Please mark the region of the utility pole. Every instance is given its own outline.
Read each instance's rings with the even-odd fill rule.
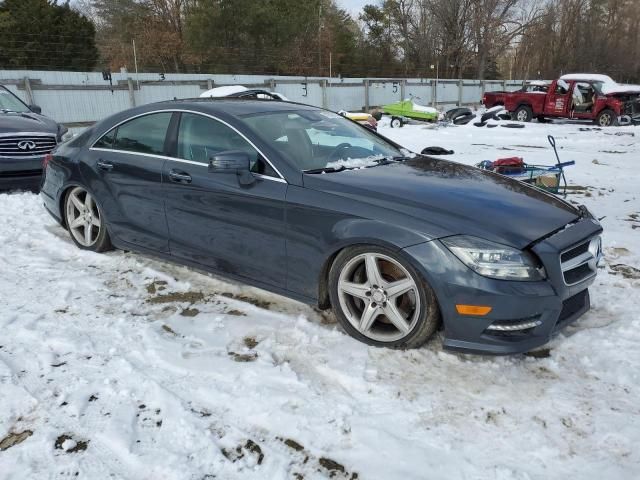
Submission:
[[[321,64],[322,60],[321,42],[322,26],[322,0],[319,1],[318,28],[318,73],[320,77],[322,74]]]
[[[140,88],[139,81],[138,71],[137,54],[136,50],[135,39],[132,39],[132,43],[134,59],[134,63],[136,75],[136,80],[138,90]]]

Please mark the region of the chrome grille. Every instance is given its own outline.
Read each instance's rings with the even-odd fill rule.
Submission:
[[[54,135],[42,134],[20,134],[16,135],[10,135],[0,136],[0,157],[23,158],[36,157],[40,157],[51,152],[57,145],[56,137]]]
[[[562,252],[560,256],[560,260],[561,268],[565,284],[570,285],[574,285],[583,281],[596,275],[597,271],[597,267],[602,257],[601,239],[599,235],[586,240]]]

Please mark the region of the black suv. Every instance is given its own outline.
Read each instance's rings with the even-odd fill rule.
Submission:
[[[11,189],[30,189],[35,190],[39,188],[42,175],[42,164],[44,156],[50,153],[62,139],[62,136],[68,131],[65,127],[42,115],[39,106],[28,106],[6,88],[0,85],[0,191]]]

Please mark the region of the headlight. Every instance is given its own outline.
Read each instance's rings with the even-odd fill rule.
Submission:
[[[444,244],[454,255],[475,272],[486,277],[504,280],[529,281],[543,280],[546,276],[544,269],[538,266],[535,258],[530,253],[526,252],[478,238],[469,236],[455,236],[441,240]]]

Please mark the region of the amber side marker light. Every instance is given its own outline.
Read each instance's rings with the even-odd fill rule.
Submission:
[[[456,307],[457,312],[462,315],[480,316],[484,316],[488,314],[492,311],[492,307],[486,306],[481,306],[467,305],[457,304]]]

